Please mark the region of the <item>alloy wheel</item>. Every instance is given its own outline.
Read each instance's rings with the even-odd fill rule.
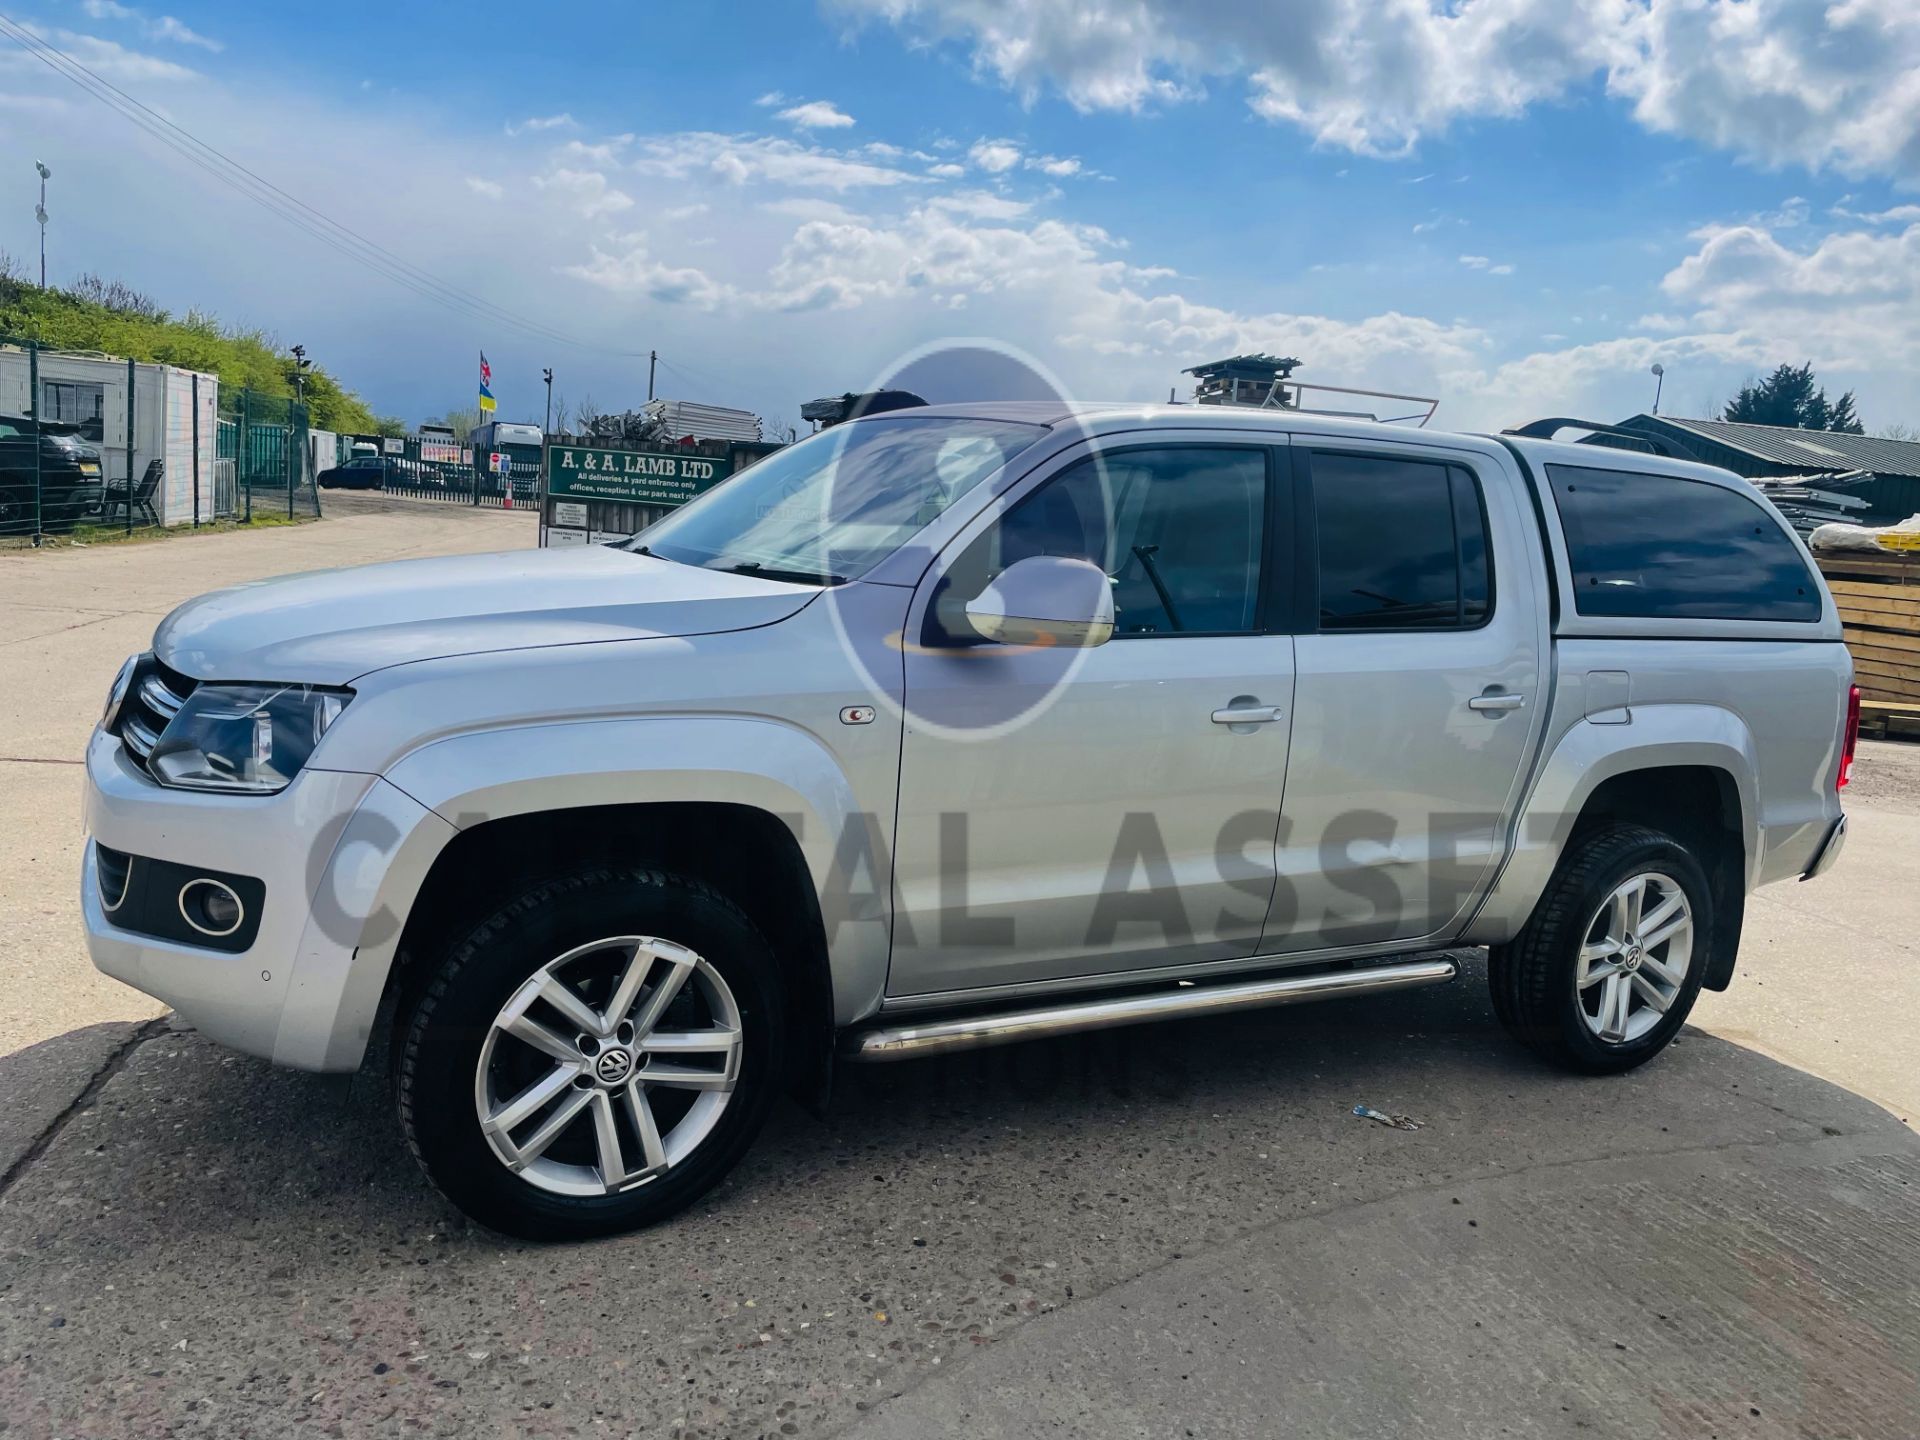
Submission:
[[[732,992],[714,967],[688,947],[658,937],[620,935],[570,949],[533,973],[500,1008],[482,1046],[475,1074],[475,1104],[483,1135],[503,1165],[540,1189],[563,1195],[594,1196],[627,1190],[654,1180],[684,1160],[710,1135],[733,1097],[742,1057],[742,1018]]]
[[[1604,1044],[1618,1046],[1636,1041],[1658,1026],[1683,989],[1689,971],[1695,929],[1690,905],[1683,887],[1669,875],[1652,870],[1626,878],[1601,905],[1586,927],[1575,976],[1576,999],[1587,1028]]]

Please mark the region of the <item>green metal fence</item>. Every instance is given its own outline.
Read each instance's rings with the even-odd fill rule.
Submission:
[[[412,435],[397,437],[345,434],[337,438],[343,465],[357,453],[382,457],[380,489],[409,498],[491,507],[534,505],[540,478],[540,454],[512,459],[508,476],[489,472],[486,455],[466,444]]]
[[[246,389],[221,390],[217,458],[231,463],[237,502],[245,519],[251,522],[257,506],[283,507],[287,518],[321,513],[317,477],[309,436],[309,410],[302,402]]]
[[[259,505],[290,517],[320,513],[306,407],[295,400],[220,386],[217,377],[168,365],[41,346],[36,340],[0,335],[0,541],[39,545],[50,539],[163,526],[194,526],[236,514],[251,519]]]

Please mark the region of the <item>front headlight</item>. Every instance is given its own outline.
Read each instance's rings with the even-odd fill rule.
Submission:
[[[351,698],[351,691],[294,685],[244,684],[204,684],[197,687],[169,722],[148,761],[151,772],[163,784],[180,788],[264,794],[283,790],[300,770],[332,722]]]
[[[143,657],[137,654],[130,656],[124,661],[111,685],[99,725],[101,729],[111,731],[114,727],[137,666]]]

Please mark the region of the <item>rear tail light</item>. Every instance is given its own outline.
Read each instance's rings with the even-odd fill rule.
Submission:
[[[1843,789],[1850,783],[1851,771],[1854,761],[1861,716],[1861,693],[1858,684],[1850,686],[1842,746],[1836,780],[1836,791]]]

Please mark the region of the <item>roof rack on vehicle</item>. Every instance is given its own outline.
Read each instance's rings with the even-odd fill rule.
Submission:
[[[1302,363],[1298,358],[1249,353],[1187,368],[1183,373],[1195,375],[1194,403],[1280,409],[1293,412],[1389,423],[1412,422],[1423,428],[1437,411],[1438,400],[1434,398],[1293,380],[1291,372]],[[1383,416],[1375,411],[1308,403],[1307,391],[1319,395],[1353,396],[1423,407],[1408,413]]]
[[[1687,459],[1697,458],[1666,437],[1620,426],[1573,417],[1558,416],[1539,419],[1524,425],[1503,430],[1503,435],[1552,440],[1563,429],[1579,429],[1627,440],[1645,446],[1649,452],[1666,458]]]

